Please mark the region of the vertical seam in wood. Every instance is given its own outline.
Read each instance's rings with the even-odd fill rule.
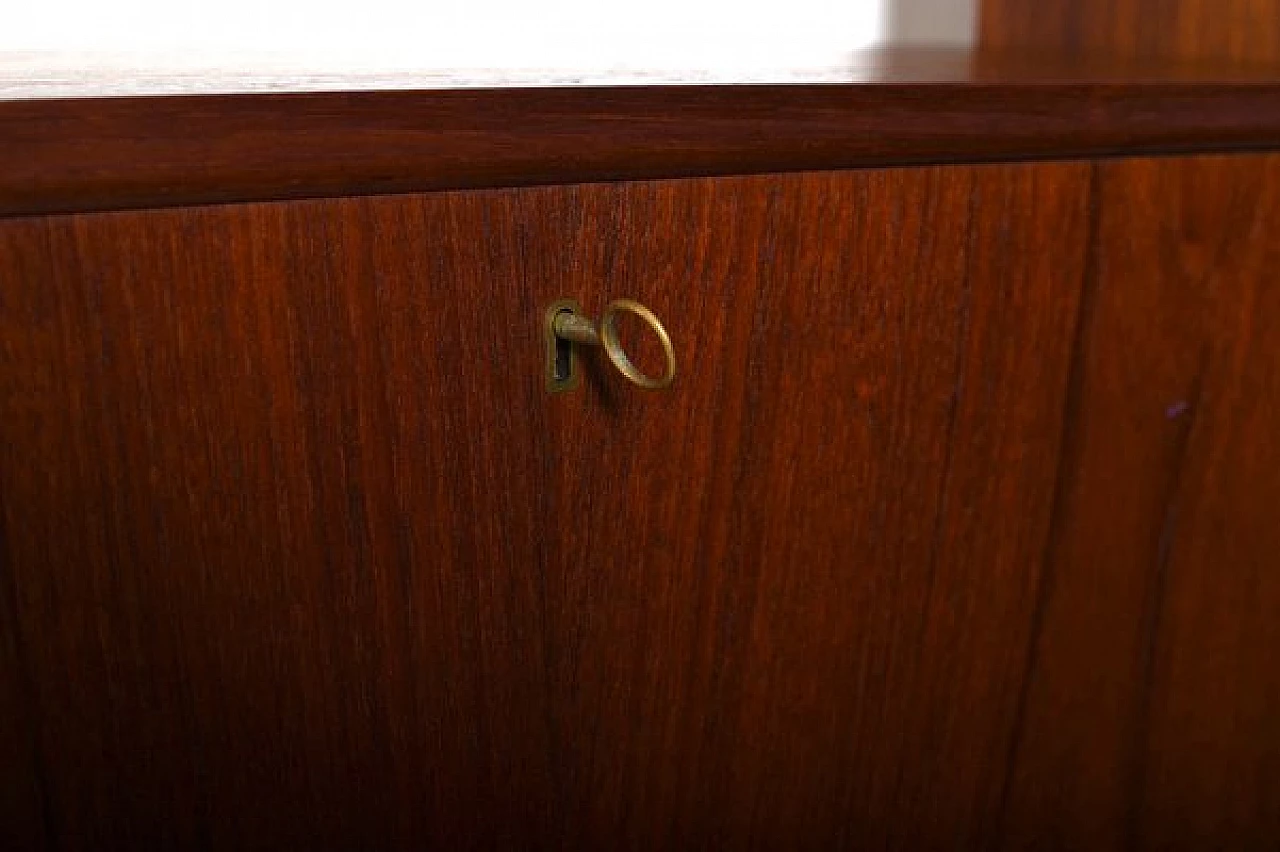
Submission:
[[[926,587],[925,612],[932,601],[935,584],[939,544],[946,515],[947,495],[951,476],[955,434],[968,357],[968,347],[970,342],[973,280],[972,266],[978,191],[975,170],[970,170],[964,263],[965,268],[957,336],[955,365],[944,455],[940,481],[940,492],[934,521]],[[923,632],[927,615],[922,614],[919,632]]]
[[[1093,162],[1090,167],[1088,219],[1084,265],[1079,302],[1076,312],[1069,374],[1062,409],[1062,423],[1049,524],[1036,587],[1025,655],[1023,673],[1014,715],[998,812],[1000,820],[996,836],[1003,835],[1007,824],[1009,796],[1016,773],[1016,766],[1025,731],[1026,711],[1038,658],[1045,617],[1055,578],[1056,558],[1064,521],[1063,516],[1079,448],[1080,404],[1086,366],[1088,333],[1092,324],[1100,278],[1100,230],[1102,214],[1102,162]],[[1001,837],[1001,845],[1007,845],[1007,838]]]
[[[1129,798],[1125,813],[1125,840],[1128,848],[1136,849],[1141,847],[1139,816],[1145,793],[1148,766],[1144,757],[1155,685],[1155,655],[1157,638],[1164,620],[1162,616],[1166,597],[1169,559],[1176,526],[1179,500],[1182,489],[1187,451],[1198,413],[1208,355],[1205,350],[1188,396],[1188,414],[1178,434],[1173,468],[1170,472],[1163,502],[1164,510],[1159,536],[1156,542],[1155,563],[1143,609],[1140,631],[1139,662],[1140,690],[1130,723],[1126,772],[1129,782],[1123,786]]]

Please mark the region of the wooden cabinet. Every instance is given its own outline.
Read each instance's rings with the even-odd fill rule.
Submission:
[[[1176,847],[1267,848],[1280,834],[1280,526],[1280,301],[1280,155],[928,166],[486,189],[0,219],[0,698],[3,828],[10,848],[803,848]],[[544,387],[543,311],[555,298],[574,297],[590,312],[623,295],[652,306],[672,333],[681,372],[668,393],[638,392],[588,351],[580,389],[552,396]]]

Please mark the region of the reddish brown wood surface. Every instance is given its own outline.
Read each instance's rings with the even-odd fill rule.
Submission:
[[[996,49],[1030,49],[1090,57],[1146,57],[1200,60],[1233,60],[1245,63],[1274,63],[1280,60],[1280,0],[1035,0],[981,0],[980,38],[985,47]]]
[[[857,175],[675,184],[596,195],[582,212],[566,205],[551,242],[593,248],[590,261],[541,273],[589,293],[608,277],[672,319],[690,370],[669,398],[617,394],[615,419],[600,421],[599,403],[584,394],[580,411],[553,408],[552,433],[564,436],[554,457],[550,516],[569,519],[561,536],[571,559],[548,576],[553,691],[569,770],[572,847],[820,848],[977,842],[995,826],[1052,487],[1076,296],[1082,275],[1088,180],[1086,166],[871,172]],[[984,524],[1016,501],[1016,521],[1001,528]],[[1057,255],[1033,248],[1057,240]]]
[[[9,589],[22,659],[35,676],[26,696],[46,828],[56,846],[394,845],[619,847],[830,844],[982,837],[995,824],[1052,486],[1073,316],[1082,270],[1088,167],[1062,165],[652,183],[18,220],[0,225],[0,266],[5,272],[2,476]],[[540,307],[558,295],[575,295],[596,311],[609,296],[636,295],[668,320],[684,366],[675,393],[643,396],[600,373],[576,396],[548,398],[541,389]],[[983,518],[1017,518],[999,530]]]
[[[844,168],[856,166],[1280,148],[1280,69],[1058,61],[1043,53],[1009,59],[988,52],[887,51],[852,66],[846,83],[826,85],[520,89],[0,101],[0,215],[148,207],[197,203],[403,192],[431,189]]]
[[[43,801],[44,767],[39,751],[36,723],[29,697],[33,685],[24,655],[20,652],[14,601],[10,597],[13,590],[6,554],[0,553],[0,577],[6,584],[0,591],[0,765],[4,768],[0,775],[0,843],[6,848],[33,849],[45,846]],[[0,528],[0,542],[4,539]]]
[[[1022,729],[1009,787],[1009,836],[1016,848],[1051,833],[1064,848],[1272,848],[1280,834],[1280,642],[1280,532],[1275,507],[1280,504],[1280,301],[1274,274],[1280,267],[1280,157],[1125,162],[1100,166],[1098,240],[1073,377],[1070,438],[1066,448]]]
[[[1270,847],[1278,827],[1276,626],[1277,357],[1268,270],[1277,268],[1277,157],[959,167],[504,190],[8,220],[0,228],[0,497],[4,530],[0,712],[18,722],[0,736],[9,763],[0,822],[18,845],[81,848],[205,847],[674,848]],[[541,307],[569,295],[593,310],[624,294],[648,303],[668,322],[682,365],[671,394],[639,394],[588,357],[585,387],[555,398],[542,390]]]

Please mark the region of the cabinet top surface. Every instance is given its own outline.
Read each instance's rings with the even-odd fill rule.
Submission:
[[[1127,85],[1170,83],[1254,83],[1280,80],[1280,68],[1198,63],[1194,64],[1016,54],[991,55],[963,46],[887,46],[811,57],[801,62],[723,62],[675,63],[661,67],[578,64],[529,67],[442,66],[423,61],[386,60],[263,53],[140,53],[80,51],[0,51],[0,100],[150,96],[283,94],[287,93],[561,87],[698,86],[933,84],[1014,84],[1085,83]]]
[[[53,97],[56,86],[17,92],[14,59],[0,61],[0,135],[0,216],[431,190],[906,165],[1280,149],[1280,69],[1030,57],[946,49],[894,49],[854,54],[841,68],[792,73],[791,79],[620,79],[568,74],[497,80],[478,76],[425,80],[311,80],[338,91],[278,92],[269,78],[240,77],[256,94],[198,94],[194,82],[184,96]],[[196,76],[196,84],[215,86],[217,80]]]

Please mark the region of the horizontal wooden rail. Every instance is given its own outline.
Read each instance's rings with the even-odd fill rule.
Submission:
[[[884,69],[869,82],[790,85],[524,88],[0,101],[0,216],[242,201],[627,179],[828,169],[887,165],[1280,149],[1280,76],[1178,73],[1036,74],[967,59],[951,70],[918,80]]]

